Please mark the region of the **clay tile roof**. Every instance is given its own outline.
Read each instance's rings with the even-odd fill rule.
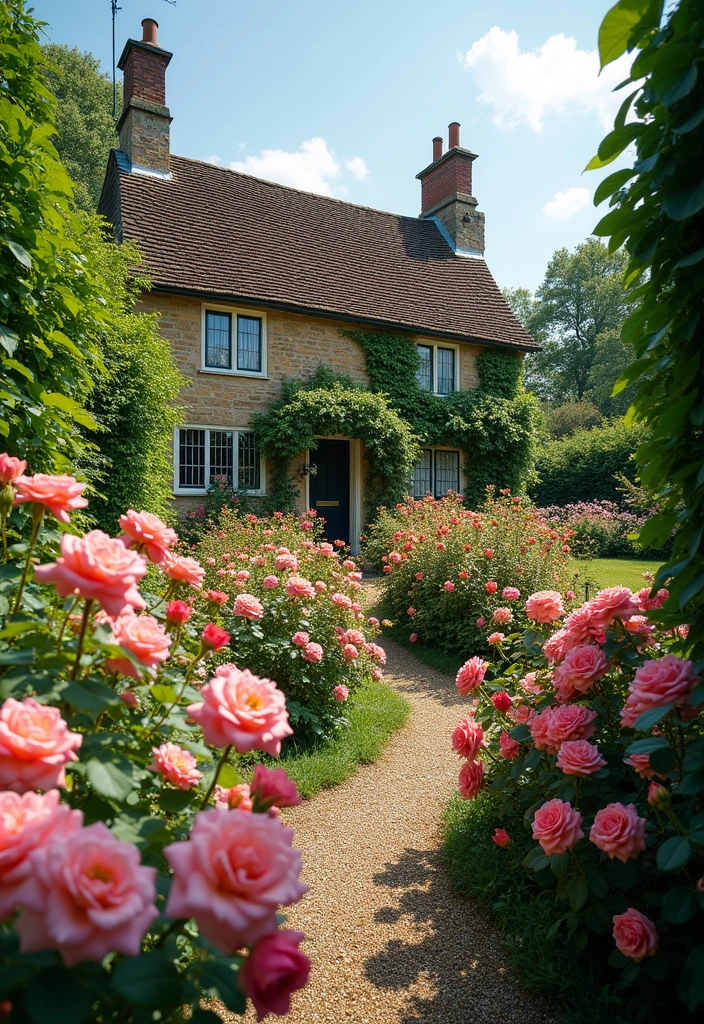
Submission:
[[[335,318],[467,340],[475,339],[526,350],[538,347],[511,312],[483,259],[455,256],[434,222],[396,215],[297,190],[203,162],[171,156],[172,180],[130,172],[123,153],[112,151],[100,209],[114,223],[118,239],[137,243],[155,288],[330,315]]]

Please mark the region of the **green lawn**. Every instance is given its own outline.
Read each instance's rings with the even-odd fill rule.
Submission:
[[[647,585],[643,577],[644,572],[656,573],[662,563],[658,561],[646,560],[614,559],[596,559],[584,561],[574,559],[572,563],[573,571],[578,573],[581,590],[586,582],[590,582],[589,593],[591,597],[598,590],[608,587],[621,585],[637,591]],[[578,596],[582,596],[581,591]]]

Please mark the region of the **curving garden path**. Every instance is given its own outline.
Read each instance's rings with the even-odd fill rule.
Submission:
[[[392,737],[382,757],[343,784],[285,812],[286,821],[295,829],[295,844],[303,852],[303,877],[312,891],[287,913],[287,926],[307,933],[304,949],[313,962],[309,987],[295,995],[289,1024],[413,1024],[484,1024],[558,1024],[554,1011],[525,993],[503,959],[499,937],[488,919],[451,891],[439,854],[442,809],[457,783],[458,762],[450,748],[449,736],[465,707],[450,678],[423,665],[397,644],[385,640],[388,659],[385,677],[412,705],[408,724]],[[233,1024],[243,1018],[224,1014]],[[245,1020],[256,1020],[250,1007]]]

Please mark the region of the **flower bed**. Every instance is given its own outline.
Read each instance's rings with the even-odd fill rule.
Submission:
[[[535,510],[556,529],[570,532],[572,552],[576,558],[643,557],[644,551],[631,536],[640,532],[650,513],[638,514],[611,501],[604,500],[569,504],[562,506],[552,506]]]
[[[344,703],[349,693],[357,689],[365,677],[381,679],[386,658],[377,641],[381,627],[376,619],[364,617],[359,599],[362,575],[353,561],[342,554],[343,544],[318,541],[320,530],[314,510],[300,517],[279,513],[263,518],[224,508],[217,523],[210,529],[194,552],[205,569],[204,586],[207,592],[226,592],[228,599],[218,613],[231,636],[239,660],[258,674],[274,678],[287,697],[287,705],[298,739],[330,734],[345,721]]]
[[[407,500],[393,510],[383,510],[366,543],[365,556],[382,564],[385,577],[384,607],[396,624],[407,623],[410,639],[452,653],[472,648],[484,652],[526,620],[521,596],[546,587],[568,586],[569,534],[549,527],[523,500],[504,491],[496,499],[491,492],[479,512],[465,510],[461,496],[451,494],[442,499]]]
[[[0,606],[10,610],[0,631],[0,941],[3,957],[0,1016],[36,1024],[58,1021],[176,1022],[190,1006],[193,1024],[217,1019],[199,1006],[201,999],[217,998],[232,1012],[243,1013],[249,997],[260,1017],[288,1012],[292,992],[306,984],[310,965],[300,946],[304,934],[281,927],[280,909],[297,902],[308,889],[300,880],[301,857],[278,810],[301,802],[295,786],[283,770],[256,765],[249,785],[243,784],[233,763],[236,754],[279,756],[282,741],[293,734],[284,694],[274,681],[231,663],[241,655],[221,621],[226,594],[202,592],[205,571],[195,559],[175,553],[176,533],[151,514],[130,511],[121,517],[122,535],[114,538],[94,529],[83,537],[72,531],[71,512],[86,506],[83,485],[70,476],[25,476],[25,462],[0,454],[0,511],[4,560],[0,577]],[[239,594],[232,616],[254,623],[266,615],[253,595]],[[153,594],[140,591],[149,567]],[[35,565],[34,551],[41,551],[43,564]]]
[[[700,668],[686,658],[687,628],[665,633],[657,630],[657,612],[667,599],[667,592],[611,587],[563,618],[560,593],[532,595],[524,608],[534,627],[506,638],[490,664],[475,655],[457,673],[457,690],[472,700],[467,715],[452,734],[453,747],[463,761],[459,776],[460,796],[471,800],[487,789],[498,807],[493,838],[509,857],[519,855],[527,828],[536,842],[521,860],[537,895],[551,888],[563,912],[551,930],[552,938],[562,929],[581,951],[587,948],[606,959],[625,999],[638,1004],[635,1020],[654,1021],[671,1011],[675,991],[680,1001],[678,1019],[689,1019],[704,1003],[702,925],[704,918],[704,693]]]

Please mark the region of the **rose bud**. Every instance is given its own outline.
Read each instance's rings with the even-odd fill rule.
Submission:
[[[655,781],[651,781],[648,791],[647,800],[649,805],[658,809],[666,809],[670,804],[670,795],[669,791],[666,787]]]
[[[509,835],[504,829],[497,828],[492,836],[492,840],[500,847],[504,848],[512,841]]]
[[[166,611],[166,616],[167,622],[178,625],[181,625],[189,619],[193,613],[193,608],[185,602],[180,600],[175,600],[168,605]]]
[[[506,712],[512,705],[512,700],[509,694],[505,692],[500,692],[493,694],[491,699],[493,704],[498,711]]]
[[[201,641],[204,648],[217,651],[229,643],[230,639],[230,634],[225,630],[213,623],[209,623],[205,628],[202,635]]]
[[[255,768],[250,787],[250,797],[252,801],[252,808],[254,812],[265,812],[272,806],[283,807],[296,806],[302,802],[294,781],[290,779],[284,769],[270,769],[259,763]]]

